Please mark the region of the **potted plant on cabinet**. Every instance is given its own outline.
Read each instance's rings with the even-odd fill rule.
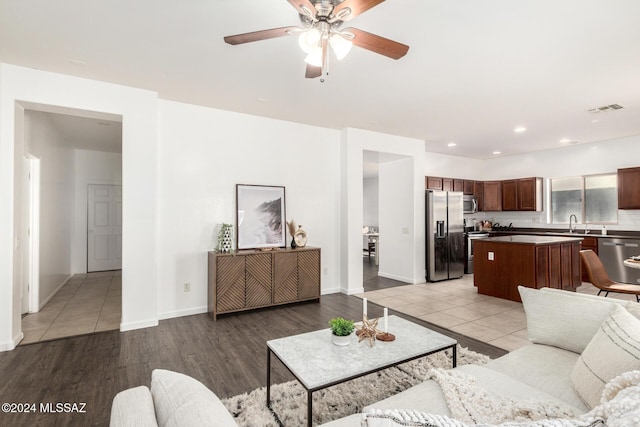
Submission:
[[[355,328],[353,320],[347,320],[340,317],[330,319],[329,323],[332,334],[332,342],[336,345],[349,345],[350,341],[350,336],[353,332]]]

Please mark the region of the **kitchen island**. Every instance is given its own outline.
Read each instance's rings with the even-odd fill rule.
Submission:
[[[581,284],[581,276],[579,252],[581,248],[582,237],[568,237],[521,235],[493,237],[476,240],[474,244],[474,259],[475,263],[474,282],[479,294],[502,298],[520,302],[520,296],[517,289],[518,285],[534,288],[548,287],[566,290],[575,291]]]

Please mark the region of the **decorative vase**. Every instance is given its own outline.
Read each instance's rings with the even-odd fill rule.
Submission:
[[[294,249],[298,246],[297,245],[295,241],[295,239],[296,238],[292,237],[291,246],[292,249]]]
[[[222,239],[220,243],[220,251],[223,253],[229,253],[231,252],[232,244],[232,227],[225,227],[222,231]]]
[[[340,346],[345,346],[350,344],[351,338],[351,334],[346,336],[338,336],[332,333],[332,340],[333,344]]]

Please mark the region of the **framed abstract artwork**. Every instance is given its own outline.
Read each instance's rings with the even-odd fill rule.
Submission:
[[[281,247],[286,247],[285,208],[285,187],[280,186],[247,185],[236,184],[236,202],[237,250]]]

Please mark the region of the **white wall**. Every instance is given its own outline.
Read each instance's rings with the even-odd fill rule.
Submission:
[[[102,152],[83,150],[75,150],[75,200],[74,233],[72,272],[76,274],[87,273],[87,237],[88,185],[93,184],[122,185],[122,154],[118,153]]]
[[[21,338],[20,299],[20,286],[13,280],[19,273],[14,271],[14,196],[19,199],[14,190],[15,174],[14,147],[21,136],[16,124],[20,122],[21,104],[30,109],[112,119],[123,116],[123,301],[121,330],[125,330],[157,325],[156,213],[157,121],[157,94],[153,92],[10,65],[2,64],[0,70],[0,351],[14,348]]]
[[[158,204],[159,213],[158,228],[159,260],[158,308],[161,319],[207,311],[207,252],[215,248],[218,227],[222,222],[236,224],[235,204],[236,184],[249,184],[285,186],[286,217],[302,225],[309,237],[308,246],[321,247],[322,279],[322,294],[340,290],[340,239],[339,212],[340,204],[339,135],[338,131],[162,100],[159,104]],[[191,292],[183,292],[183,283],[191,283]]]
[[[425,252],[424,237],[424,141],[356,129],[348,128],[341,131],[341,167],[342,175],[341,194],[342,208],[340,226],[341,224],[342,277],[341,282],[342,292],[349,294],[363,292],[362,251],[363,201],[363,159],[364,151],[371,151],[393,156],[404,156],[412,159],[411,179],[402,185],[412,189],[411,205],[395,207],[411,212],[412,223],[409,224],[411,240],[410,244],[394,249],[398,251],[398,256],[404,256],[412,266],[411,284],[424,281],[424,256]],[[381,229],[381,246],[382,248],[384,230]],[[384,258],[384,253],[380,253],[380,260]]]
[[[40,204],[39,279],[38,305],[41,309],[72,274],[71,267],[72,241],[75,197],[75,172],[74,151],[69,148],[63,135],[56,129],[48,115],[39,111],[25,110],[25,128],[24,153],[28,153],[40,159]]]
[[[483,179],[485,172],[485,161],[476,159],[472,159],[458,156],[426,152],[424,155],[425,159],[424,166],[424,176],[432,176],[453,178],[477,180]]]
[[[412,157],[379,164],[380,198],[380,215],[379,268],[378,275],[384,277],[409,283],[415,283],[417,279],[414,275],[414,257],[407,255],[405,248],[413,248],[414,239],[424,242],[424,237],[417,235],[414,226],[414,199],[415,195],[412,186],[414,169]]]

